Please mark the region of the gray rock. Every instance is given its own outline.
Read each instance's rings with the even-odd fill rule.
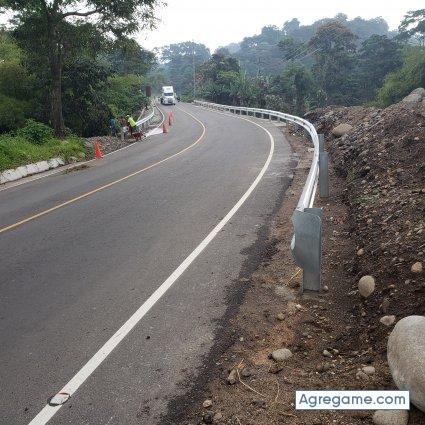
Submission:
[[[281,349],[276,350],[271,353],[271,358],[277,362],[282,362],[288,359],[293,355],[291,351],[289,349],[285,348],[281,348]]]
[[[388,298],[386,297],[385,296],[382,302],[382,311],[385,313],[387,313],[390,306],[390,302]]]
[[[217,412],[217,414],[216,412],[213,418],[213,422],[215,423],[220,422],[223,418],[223,416],[221,412]]]
[[[415,262],[411,267],[411,272],[417,274],[422,273],[423,269],[422,263],[420,262]]]
[[[213,424],[214,412],[210,411],[208,411],[203,414],[203,419],[204,423],[209,424]]]
[[[241,374],[244,377],[250,377],[252,374],[252,370],[247,367],[246,367],[242,369]]]
[[[409,94],[409,95],[404,98],[403,98],[402,102],[409,103],[417,103],[421,101],[421,100],[425,98],[425,89],[423,88],[418,88],[414,90]]]
[[[375,281],[373,277],[371,276],[367,275],[365,276],[364,276],[359,280],[358,285],[359,292],[362,296],[366,298],[368,297],[374,292],[375,288]]]
[[[375,367],[371,366],[366,366],[362,368],[362,372],[363,372],[368,375],[373,375],[375,372]]]
[[[328,357],[332,357],[332,355],[329,351],[325,349],[324,351],[323,349],[323,356]]]
[[[387,351],[387,356],[388,362],[393,379],[399,389],[410,391],[410,401],[425,413],[425,316],[408,316],[397,322],[389,337]]]
[[[369,379],[368,375],[364,372],[362,371],[358,371],[356,374],[356,379],[364,381],[367,381]]]
[[[227,380],[228,384],[232,385],[236,383],[237,381],[237,371],[236,369],[232,369],[229,374],[227,378]]]
[[[342,123],[332,129],[332,134],[336,137],[340,137],[346,134],[350,131],[351,131],[353,127],[349,124],[345,123]]]
[[[203,403],[203,407],[206,408],[208,408],[212,406],[212,404],[213,404],[211,399],[206,399]]]
[[[374,413],[372,420],[375,425],[408,425],[409,412],[406,410],[379,410]]]
[[[396,317],[393,315],[387,315],[382,317],[381,317],[379,321],[386,326],[390,326],[394,324],[396,320]]]

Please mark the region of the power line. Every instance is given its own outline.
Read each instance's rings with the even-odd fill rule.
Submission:
[[[305,48],[305,45],[298,47],[295,52],[293,52],[292,56],[287,59],[284,63],[286,63],[291,60],[296,60],[299,58],[297,58],[300,54],[302,55],[308,52],[310,48],[310,47]],[[339,30],[335,28],[332,28],[327,32],[331,34],[334,33],[335,33]],[[312,52],[313,53],[317,51],[321,49],[319,48]],[[308,55],[306,57],[310,55],[308,53]]]

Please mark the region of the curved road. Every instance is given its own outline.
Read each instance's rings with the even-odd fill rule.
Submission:
[[[261,249],[261,235],[286,189],[292,161],[290,147],[276,126],[263,120],[242,119],[185,104],[163,109],[174,112],[175,122],[168,134],[155,135],[129,148],[89,164],[88,168],[66,174],[57,174],[0,192],[0,364],[0,424],[42,423],[67,424],[156,424],[167,411],[167,404],[190,388],[186,385],[202,371],[203,361],[220,337],[219,324],[229,307],[228,292],[244,292],[237,278],[248,274],[255,251]],[[71,381],[72,397],[60,408],[46,407],[46,401]],[[136,316],[117,335],[117,331],[137,311]]]

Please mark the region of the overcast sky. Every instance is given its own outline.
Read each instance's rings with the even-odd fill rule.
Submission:
[[[325,17],[332,17],[341,12],[346,14],[351,19],[358,16],[365,18],[372,18],[382,16],[388,23],[391,29],[397,28],[406,11],[424,8],[424,0],[305,0],[296,0],[291,2],[287,0],[212,0],[208,1],[196,0],[165,0],[168,5],[159,9],[157,15],[161,20],[156,30],[143,32],[136,38],[144,47],[149,49],[167,44],[191,40],[203,43],[213,50],[220,46],[235,42],[241,41],[243,37],[259,33],[262,27],[266,25],[275,25],[281,28],[285,21],[297,17],[302,24],[308,24]]]

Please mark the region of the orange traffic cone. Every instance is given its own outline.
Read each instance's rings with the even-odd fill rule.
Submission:
[[[172,116],[170,112],[168,116],[168,121],[170,127],[172,124]]]
[[[94,142],[95,158],[98,159],[102,159],[103,157],[103,155],[100,149],[99,143],[98,142]]]
[[[168,129],[165,122],[164,122],[162,127],[163,131],[163,133],[168,133]]]

